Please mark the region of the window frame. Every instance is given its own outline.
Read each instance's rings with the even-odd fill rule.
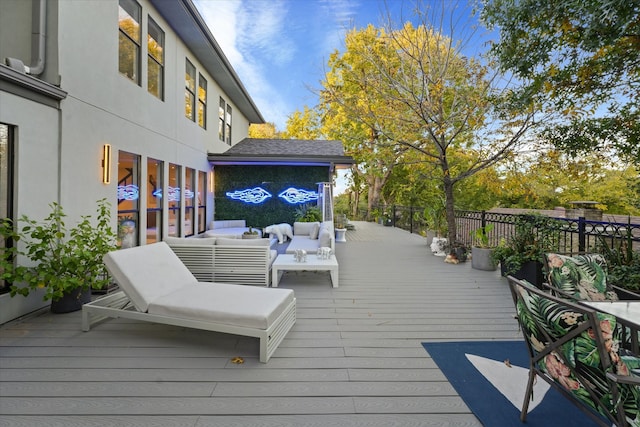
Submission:
[[[119,35],[119,46],[118,69],[119,73],[139,86],[141,85],[141,56],[142,48],[141,44],[142,34],[142,8],[136,0],[119,0],[119,17],[118,21]],[[134,47],[134,56],[132,72],[134,76],[129,76],[127,73],[122,71],[122,63],[121,59],[123,53],[121,44],[124,40]],[[122,27],[121,11],[124,11],[137,25],[137,40]]]
[[[147,91],[161,100],[164,101],[165,91],[164,76],[165,58],[165,34],[161,27],[155,22],[151,16],[148,16],[147,29]],[[151,78],[151,69],[157,67],[158,71],[158,80],[157,78],[158,87],[157,94],[152,91],[150,86],[153,80]],[[160,58],[156,57],[151,49],[152,41],[160,47]],[[159,40],[152,36],[152,32],[157,32]]]
[[[197,111],[198,119],[198,123],[203,129],[207,129],[207,97],[208,83],[205,77],[199,72],[198,81],[198,99],[197,103],[198,105]]]
[[[219,140],[225,142],[225,132],[226,128],[225,123],[226,101],[221,96],[219,99],[219,108],[218,115],[219,119],[218,134]]]
[[[195,102],[197,97],[196,96],[196,68],[191,61],[187,58],[185,58],[185,117],[194,122],[196,121],[196,106]]]
[[[228,102],[227,104],[225,120],[226,129],[225,130],[225,139],[228,145],[231,146],[232,142],[231,143],[232,129],[232,108],[231,106]]]

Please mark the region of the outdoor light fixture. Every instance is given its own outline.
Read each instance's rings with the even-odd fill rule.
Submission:
[[[103,153],[102,168],[103,166],[102,182],[105,184],[110,184],[111,180],[111,163],[112,159],[111,154],[111,144],[103,144]]]

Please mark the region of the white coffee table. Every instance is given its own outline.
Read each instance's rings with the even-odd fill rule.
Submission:
[[[272,287],[277,287],[280,279],[284,271],[329,271],[331,279],[332,285],[336,289],[339,285],[339,266],[335,255],[331,255],[330,259],[318,259],[315,254],[307,254],[307,262],[295,262],[293,254],[279,254],[272,265]]]

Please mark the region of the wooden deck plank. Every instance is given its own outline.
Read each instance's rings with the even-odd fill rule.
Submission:
[[[347,231],[348,242],[336,245],[336,254],[340,263],[340,288],[332,288],[327,275],[307,271],[284,274],[280,287],[294,289],[297,299],[297,322],[268,364],[259,364],[257,339],[119,319],[104,321],[87,333],[80,331],[80,312],[56,315],[43,311],[0,327],[0,426],[137,426],[180,427],[229,426],[403,426],[481,426],[421,345],[424,341],[520,340],[509,289],[498,273],[472,270],[470,263],[451,265],[432,255],[424,238],[390,227],[358,222],[355,231]],[[230,363],[233,356],[245,357],[244,365]]]

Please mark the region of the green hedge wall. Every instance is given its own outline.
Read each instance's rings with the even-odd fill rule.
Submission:
[[[319,182],[331,182],[332,178],[329,167],[313,166],[247,166],[243,165],[223,166],[217,165],[214,169],[215,191],[214,220],[235,219],[246,219],[247,226],[262,228],[272,224],[285,223],[293,224],[298,204],[289,204],[277,195],[289,187],[300,188],[310,191],[317,191]],[[226,196],[226,192],[253,188],[260,186],[273,195],[264,202],[259,204],[252,204],[232,199]]]

